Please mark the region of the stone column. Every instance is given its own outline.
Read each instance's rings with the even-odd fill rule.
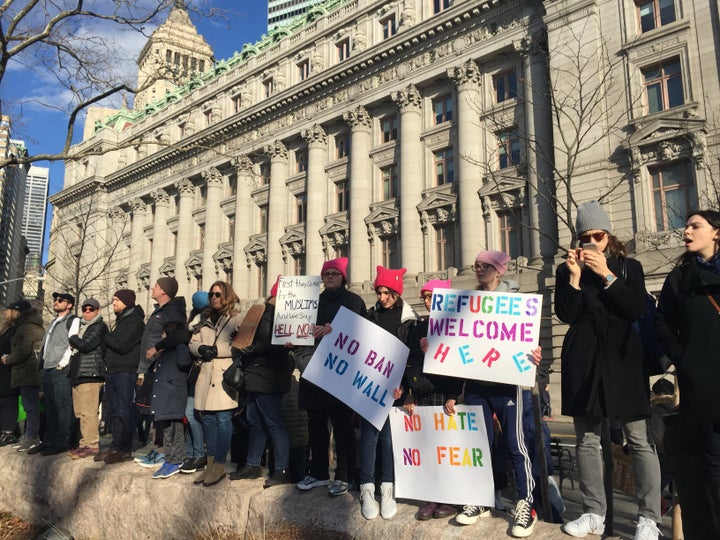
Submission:
[[[155,202],[155,209],[153,225],[153,238],[151,255],[150,276],[150,288],[160,276],[159,268],[163,265],[168,243],[167,234],[167,212],[169,205],[169,195],[163,189],[159,189],[151,194]]]
[[[422,200],[423,177],[422,170],[424,148],[420,137],[422,129],[422,97],[418,89],[414,85],[410,85],[403,90],[391,93],[391,97],[400,109],[400,132],[399,136],[400,150],[399,176],[400,190],[400,241],[401,265],[408,269],[410,273],[417,273],[424,270],[422,245],[420,219],[417,207]]]
[[[264,152],[270,156],[271,165],[268,210],[267,255],[267,274],[268,287],[272,284],[278,275],[284,273],[284,266],[280,241],[287,223],[287,190],[286,183],[288,176],[288,151],[282,142],[276,140],[273,144],[264,146]]]
[[[185,264],[190,255],[193,245],[193,218],[192,213],[194,204],[195,190],[195,185],[188,179],[184,179],[175,184],[179,194],[178,211],[178,222],[175,257],[175,277],[179,285],[179,294],[184,295],[188,301],[194,291],[193,283],[189,280]]]
[[[222,195],[223,178],[219,171],[214,167],[202,172],[202,176],[206,183],[206,203],[204,245],[203,251],[202,284],[203,290],[208,290],[211,284],[217,280],[217,272],[213,255],[217,250],[218,244],[218,240],[222,238],[221,232],[222,218],[222,212],[220,204]]]
[[[319,231],[324,223],[324,216],[328,214],[327,183],[325,169],[327,162],[327,135],[319,124],[315,124],[311,129],[303,130],[302,135],[308,145],[308,161],[306,190],[307,202],[305,228],[306,233],[305,248],[306,267],[309,275],[320,271],[321,263],[325,259],[322,247],[322,239]]]
[[[249,242],[249,238],[252,232],[252,204],[251,191],[257,187],[254,177],[253,161],[247,156],[235,157],[232,163],[236,170],[237,180],[233,253],[233,287],[240,298],[249,298],[253,296],[250,291],[251,274],[247,266],[243,247]]]
[[[137,274],[144,260],[143,248],[145,240],[144,235],[144,229],[147,213],[147,204],[140,198],[136,198],[130,204],[132,216],[130,252],[129,256],[128,279],[128,288],[135,291],[139,291],[139,282],[137,278]]]
[[[108,265],[107,280],[107,286],[108,290],[104,291],[107,295],[107,301],[112,300],[111,296],[116,288],[121,288],[119,283],[123,282],[122,277],[124,274],[124,266],[129,257],[128,249],[123,238],[127,224],[128,216],[124,209],[120,206],[114,206],[108,213],[110,224],[109,238],[108,242],[112,242],[112,246],[106,243],[105,249],[110,248],[109,254],[112,258]]]
[[[482,131],[479,120],[481,74],[475,62],[470,60],[460,67],[448,69],[448,76],[455,82],[457,89],[457,113],[455,120],[457,127],[458,146],[455,152],[458,188],[459,222],[460,260],[457,264],[461,267],[474,261],[477,252],[487,247],[485,224],[482,214],[478,193],[482,185],[482,170],[478,164],[482,157]]]
[[[369,157],[371,145],[371,135],[372,119],[364,107],[359,107],[343,114],[343,118],[351,127],[350,183],[349,204],[349,258],[352,262],[348,269],[349,277],[354,284],[370,280],[374,272],[371,263],[370,245],[368,240],[367,229],[364,219],[368,215],[371,198],[372,163]]]

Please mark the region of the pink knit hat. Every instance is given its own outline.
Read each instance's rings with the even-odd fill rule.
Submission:
[[[421,294],[425,292],[432,292],[436,288],[452,288],[451,281],[450,279],[446,280],[434,279],[430,280],[423,285],[420,291]]]
[[[377,276],[374,282],[374,289],[381,287],[385,287],[401,295],[403,292],[403,276],[408,271],[404,268],[398,269],[390,269],[377,265]]]
[[[279,280],[282,276],[283,275],[278,275],[273,285],[270,290],[270,297],[274,297],[277,296],[279,281]]]
[[[485,251],[481,251],[477,256],[475,262],[478,263],[487,263],[493,266],[500,275],[504,275],[507,270],[507,264],[510,260],[510,256],[503,252],[492,250],[487,250]]]
[[[338,258],[326,261],[322,266],[321,275],[325,273],[326,270],[331,269],[336,270],[342,274],[343,278],[347,281],[347,274],[348,258],[344,257]]]

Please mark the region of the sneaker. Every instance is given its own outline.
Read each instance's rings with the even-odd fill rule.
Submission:
[[[380,506],[383,519],[390,519],[396,515],[397,511],[397,505],[394,496],[394,484],[391,482],[383,482],[381,485],[381,499]]]
[[[246,479],[254,480],[255,479],[262,478],[264,475],[264,471],[263,467],[259,466],[244,465],[244,466],[237,470],[229,474],[229,479],[232,481]]]
[[[137,458],[135,461],[138,465],[144,468],[154,468],[165,463],[165,454],[155,451],[151,451],[148,455],[138,461]]]
[[[511,530],[511,536],[518,538],[524,538],[529,536],[532,534],[537,518],[536,512],[532,507],[530,501],[523,499],[524,500],[519,500],[516,506],[514,520]]]
[[[158,452],[155,449],[151,449],[149,453],[145,455],[133,458],[134,463],[139,463],[148,460],[154,459],[154,456],[156,456]]]
[[[634,537],[634,540],[657,540],[660,534],[660,532],[656,524],[657,523],[640,515]]]
[[[459,523],[463,525],[470,525],[475,523],[478,518],[486,518],[491,516],[491,513],[489,509],[483,506],[464,505],[462,512],[457,515],[456,520]]]
[[[349,483],[341,480],[336,480],[329,486],[328,493],[331,496],[339,496],[344,494],[348,492],[349,488]]]
[[[17,442],[11,445],[11,448],[17,450],[30,439],[28,439],[23,436],[17,440]]]
[[[360,491],[361,513],[364,518],[370,520],[377,518],[379,514],[379,506],[375,498],[375,485],[371,483],[360,484]]]
[[[16,449],[19,452],[25,452],[32,448],[40,446],[41,442],[39,438],[34,438],[30,439],[26,439],[19,444]]]
[[[180,471],[180,464],[163,463],[161,467],[153,474],[152,479],[163,479],[168,478],[179,473]]]
[[[604,524],[605,518],[596,514],[590,513],[585,513],[575,520],[564,524],[561,529],[570,536],[584,538],[588,534],[592,534],[602,536],[605,528]]]
[[[28,455],[31,455],[39,453],[48,448],[49,448],[49,445],[40,441],[39,439],[35,439],[32,443],[27,446],[24,450],[21,449],[22,447],[17,450],[20,451],[26,451]]]
[[[302,491],[307,491],[312,489],[316,487],[322,487],[330,485],[330,479],[323,480],[319,480],[313,477],[308,475],[296,484],[296,488]]]
[[[13,445],[17,443],[17,439],[15,437],[12,432],[2,432],[0,435],[0,446]]]
[[[180,468],[181,473],[191,474],[198,471],[197,462],[199,458],[189,457],[185,458]]]
[[[264,488],[267,488],[279,485],[285,484],[289,484],[291,481],[289,470],[285,469],[283,470],[276,470],[273,475],[266,480],[264,484]]]

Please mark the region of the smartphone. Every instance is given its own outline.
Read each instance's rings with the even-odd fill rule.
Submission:
[[[583,250],[590,251],[597,251],[597,245],[593,243],[582,243],[581,246]]]

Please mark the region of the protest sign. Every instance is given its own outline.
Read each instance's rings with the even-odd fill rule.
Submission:
[[[390,414],[395,470],[395,497],[461,505],[494,506],[495,499],[490,449],[481,406],[456,406],[456,414],[450,416],[445,414],[442,407],[415,407],[413,415],[409,415],[401,408],[393,408]]]
[[[332,331],[323,338],[302,375],[305,379],[322,388],[346,404],[378,429],[381,429],[394,402],[393,390],[400,386],[409,350],[399,339],[363,317],[342,306],[331,323]]]
[[[433,291],[428,332],[428,347],[424,361],[424,372],[480,380],[527,386],[533,386],[535,381],[535,366],[531,360],[531,351],[538,347],[542,302],[542,295],[510,292],[494,292],[471,290],[439,289]]]
[[[286,276],[279,279],[272,338],[272,344],[281,345],[290,342],[296,345],[314,345],[313,331],[317,317],[321,280],[320,276]]]

